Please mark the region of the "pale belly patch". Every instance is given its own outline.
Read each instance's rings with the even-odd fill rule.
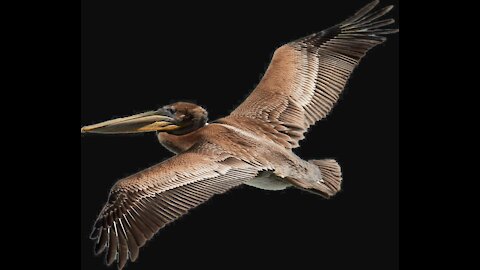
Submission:
[[[270,175],[262,175],[264,176],[259,176],[245,183],[246,185],[265,190],[276,191],[284,190],[292,186],[291,184],[281,179],[281,178]]]

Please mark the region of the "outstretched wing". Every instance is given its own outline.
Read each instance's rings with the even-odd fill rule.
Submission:
[[[112,189],[108,201],[98,218],[94,226],[91,238],[96,241],[95,251],[98,255],[106,250],[106,264],[111,265],[116,259],[120,270],[124,267],[128,259],[134,261],[138,258],[139,249],[163,227],[185,214],[191,209],[203,203],[216,194],[224,193],[230,189],[240,185],[256,176],[258,172],[267,168],[255,167],[217,149],[214,145],[204,144],[193,148],[189,151],[171,158],[166,161],[120,181]]]
[[[238,118],[247,118],[269,124],[275,134],[276,139],[281,138],[286,141],[287,148],[294,148],[299,146],[298,142],[304,138],[304,134],[310,126],[327,116],[338,100],[352,72],[367,52],[374,47],[386,41],[384,35],[397,32],[397,29],[385,29],[381,27],[395,23],[393,19],[379,20],[394,7],[389,6],[376,11],[372,11],[379,1],[374,1],[363,8],[350,18],[339,24],[323,31],[287,44],[277,49],[265,74],[260,83],[252,93],[229,117]]]

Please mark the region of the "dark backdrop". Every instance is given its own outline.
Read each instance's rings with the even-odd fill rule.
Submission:
[[[343,191],[330,201],[299,190],[268,192],[248,187],[242,187],[214,198],[163,230],[143,249],[137,262],[128,264],[127,269],[155,269],[190,266],[203,267],[219,266],[229,268],[233,265],[253,268],[291,266],[300,269],[311,267],[329,269],[398,269],[399,175],[398,155],[399,39],[397,34],[369,53],[355,72],[340,102],[329,117],[312,128],[296,153],[305,159],[335,157],[342,165],[344,176]],[[297,3],[260,7],[256,5],[194,6],[185,3],[181,9],[133,2],[82,1],[82,27],[81,126],[157,108],[174,101],[190,100],[206,107],[212,120],[227,114],[244,99],[259,81],[268,64],[274,49],[286,42],[326,28],[350,16],[368,1],[322,0],[315,6]],[[170,153],[161,147],[153,134],[134,136],[84,136],[81,140],[81,269],[106,269],[101,258],[93,256],[93,243],[88,238],[93,222],[106,200],[111,186],[118,180],[170,157]],[[391,15],[398,21],[398,1],[382,1],[381,5],[397,4]]]

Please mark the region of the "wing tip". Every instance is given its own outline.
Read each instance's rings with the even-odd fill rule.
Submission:
[[[94,227],[92,230],[92,231],[89,236],[90,241],[91,240],[96,240],[99,236],[100,229],[99,231],[99,229]]]
[[[386,13],[390,12],[395,6],[393,5],[389,5],[384,8],[384,9]]]
[[[381,43],[387,40],[383,35],[387,35],[397,33],[399,29],[385,29],[384,27],[395,23],[395,19],[391,18],[387,19],[380,19],[391,11],[396,6],[392,5],[389,5],[379,9],[373,9],[381,2],[378,0],[374,0],[360,9],[352,16],[346,20],[325,30],[313,34],[293,41],[287,44],[288,45],[309,43],[314,44],[321,40],[329,39],[331,37],[341,34],[355,36],[360,39],[366,39],[375,40]]]
[[[380,2],[379,0],[375,0],[357,11],[355,14],[346,20],[339,24],[343,28],[347,26],[351,28],[355,26],[361,27],[360,26],[376,22],[380,18],[384,16],[390,12],[395,6],[391,5],[386,6],[380,9],[374,10],[374,9]],[[375,26],[375,28],[378,28],[386,25]],[[395,22],[392,18],[393,22],[391,23]]]

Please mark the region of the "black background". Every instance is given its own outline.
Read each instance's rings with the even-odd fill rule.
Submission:
[[[333,157],[341,163],[344,174],[343,192],[328,201],[314,195],[296,190],[270,192],[244,187],[216,197],[163,230],[142,249],[138,262],[128,264],[127,269],[158,269],[162,267],[211,267],[215,266],[276,267],[291,265],[301,269],[314,266],[325,269],[398,269],[399,177],[398,109],[399,97],[399,37],[395,35],[367,55],[353,75],[341,100],[326,121],[319,122],[309,133],[296,152],[305,159]],[[93,1],[82,1],[82,29],[81,126],[153,109],[178,100],[194,101],[208,109],[211,120],[226,115],[245,98],[258,82],[268,64],[274,49],[284,43],[326,28],[351,15],[367,1],[330,0],[319,3],[317,7],[304,4],[273,5],[263,8],[256,5],[194,6],[187,4],[180,10],[158,5]],[[81,217],[82,269],[105,269],[102,259],[93,256],[93,243],[88,238],[93,222],[107,198],[109,190],[115,181],[168,158],[172,155],[160,146],[153,134],[132,136],[83,136],[81,140]],[[381,6],[393,3],[397,6],[390,15],[398,20],[398,1],[382,1]]]

